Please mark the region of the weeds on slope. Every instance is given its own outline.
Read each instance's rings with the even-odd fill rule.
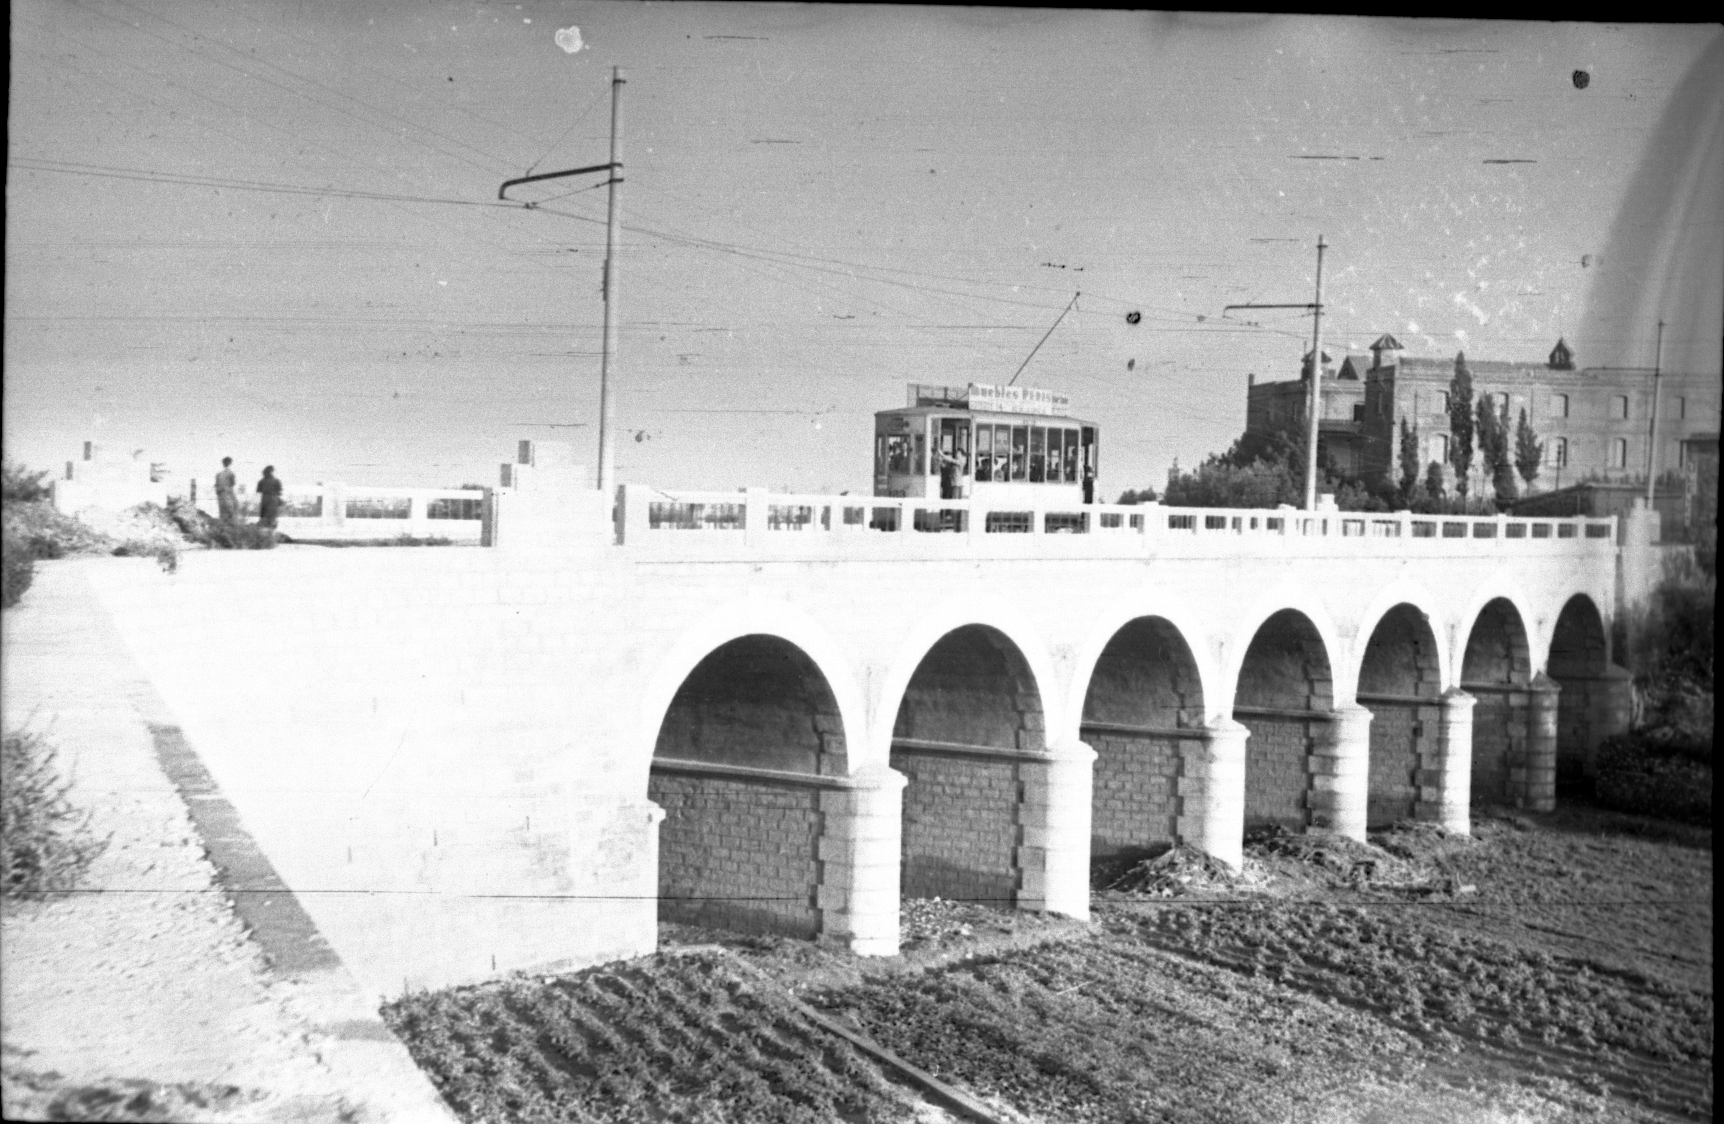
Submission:
[[[69,782],[59,774],[54,747],[38,733],[10,730],[0,744],[0,884],[5,898],[25,898],[75,888],[91,863],[106,849],[108,838],[96,838],[89,828],[90,813],[79,809],[68,799]]]

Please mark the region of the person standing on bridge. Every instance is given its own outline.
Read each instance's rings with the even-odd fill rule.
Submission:
[[[265,466],[257,486],[260,503],[260,512],[259,527],[274,529],[281,504],[282,482],[274,476],[273,466]]]
[[[232,457],[223,457],[222,462],[222,470],[215,476],[215,488],[219,517],[222,522],[232,522],[238,517],[238,507],[236,492],[237,481],[235,473],[231,470]]]

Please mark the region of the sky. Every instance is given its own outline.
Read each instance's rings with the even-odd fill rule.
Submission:
[[[589,471],[596,463],[606,186],[595,174],[518,187],[499,203],[502,180],[608,160],[611,68],[622,66],[617,478],[666,488],[868,492],[874,411],[903,405],[906,383],[1008,383],[1059,390],[1102,432],[1101,492],[1145,486],[1226,447],[1243,430],[1247,379],[1294,378],[1312,337],[1308,310],[1226,310],[1227,304],[1312,302],[1321,233],[1325,351],[1337,360],[1389,331],[1414,355],[1541,362],[1560,334],[1585,365],[1651,366],[1663,317],[1665,369],[1718,374],[1724,326],[1724,32],[1716,25],[1542,23],[955,7],[727,4],[20,0],[12,5],[6,232],[4,440],[7,457],[41,469],[64,464],[87,439],[209,479],[227,454],[247,480],[267,461],[287,480],[435,486],[493,482],[519,439],[566,440]],[[571,54],[555,35],[573,27],[583,45]]]

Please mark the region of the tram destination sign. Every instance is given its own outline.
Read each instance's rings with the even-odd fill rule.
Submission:
[[[1045,415],[1066,415],[1070,410],[1069,396],[1046,390],[1033,388],[970,383],[968,387],[967,400],[969,409],[973,411]]]

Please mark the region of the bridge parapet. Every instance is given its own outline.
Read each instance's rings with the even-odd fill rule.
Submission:
[[[761,489],[733,492],[665,491],[641,485],[622,485],[617,523],[619,544],[655,557],[700,557],[789,553],[857,557],[1116,557],[1195,554],[1317,555],[1404,552],[1435,555],[1536,552],[1605,552],[1617,547],[1614,518],[1527,518],[1265,509],[1173,508],[1157,504],[1044,506],[874,496],[773,494]]]

